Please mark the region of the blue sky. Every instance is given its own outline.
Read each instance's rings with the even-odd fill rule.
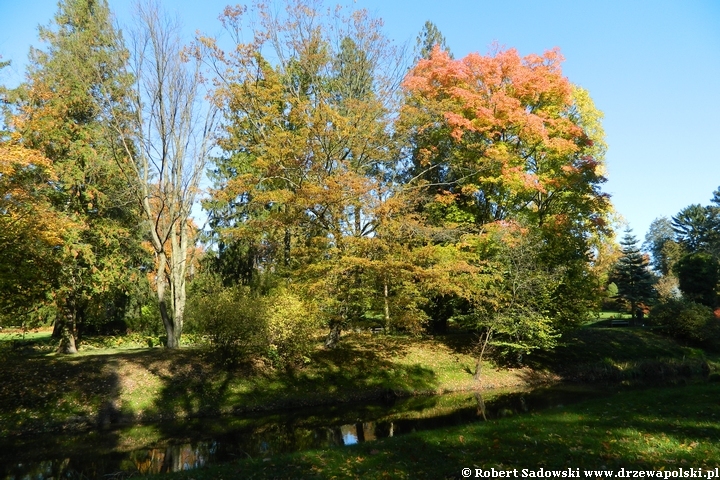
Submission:
[[[560,47],[566,59],[563,70],[570,81],[587,89],[605,118],[603,123],[609,148],[606,158],[609,179],[603,190],[611,194],[616,209],[641,240],[653,218],[674,215],[682,208],[693,203],[708,204],[713,191],[720,186],[720,8],[717,0],[606,0],[602,1],[560,0],[520,0],[501,2],[494,0],[414,0],[357,0],[352,4],[384,19],[386,35],[397,43],[413,42],[426,20],[431,20],[440,28],[456,58],[471,52],[485,53],[493,42],[518,49],[521,54],[540,53],[556,46]],[[0,83],[13,84],[21,80],[29,46],[38,46],[36,25],[49,23],[56,9],[56,0],[0,0],[0,56],[13,61],[13,67],[0,72]],[[217,17],[228,2],[220,0],[165,0],[165,7],[178,12],[190,36],[196,29],[212,35],[221,31]],[[121,23],[129,18],[131,0],[109,0]]]

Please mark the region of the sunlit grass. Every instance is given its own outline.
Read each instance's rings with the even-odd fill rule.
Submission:
[[[0,435],[47,431],[66,427],[69,422],[74,429],[121,421],[155,421],[162,418],[199,416],[358,402],[392,397],[519,385],[545,380],[564,378],[618,383],[673,382],[683,378],[717,375],[715,364],[700,350],[687,348],[643,329],[601,329],[585,328],[566,336],[555,352],[534,354],[526,358],[534,369],[497,368],[486,362],[483,366],[481,384],[473,380],[475,361],[471,335],[453,335],[424,338],[356,333],[345,336],[336,350],[318,348],[308,365],[292,369],[274,369],[263,363],[243,365],[229,370],[216,365],[203,349],[184,348],[174,351],[158,348],[141,348],[129,341],[112,348],[100,345],[75,356],[19,352],[6,348],[3,360],[4,375],[0,376]]]
[[[720,463],[720,427],[717,420],[720,416],[719,385],[714,382],[700,385],[620,392],[610,397],[596,399],[568,406],[561,406],[541,412],[427,431],[340,448],[334,448],[265,458],[245,459],[231,464],[171,475],[162,478],[194,478],[199,480],[214,478],[369,478],[460,478],[461,468],[504,469],[599,469],[616,471],[620,468],[635,470],[686,468],[712,469]]]

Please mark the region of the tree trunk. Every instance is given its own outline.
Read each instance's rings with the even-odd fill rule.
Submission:
[[[77,333],[76,328],[76,317],[77,313],[74,301],[68,300],[66,303],[66,307],[61,317],[55,321],[59,323],[60,341],[58,348],[58,353],[67,354],[77,354],[76,337]]]
[[[388,332],[390,325],[390,320],[389,297],[389,290],[387,276],[384,279],[384,309],[385,331]]]
[[[331,349],[336,347],[339,342],[341,333],[341,322],[335,322],[330,327],[330,331],[326,337],[325,342],[325,347]]]
[[[166,341],[165,343],[167,348],[178,348],[178,344],[174,326],[174,322],[171,313],[168,308],[168,304],[166,294],[167,285],[166,268],[167,260],[162,252],[156,254],[158,261],[158,267],[155,280],[156,282],[156,290],[158,301],[159,310],[162,322],[166,332]]]
[[[479,339],[480,349],[479,355],[478,355],[475,368],[474,377],[474,381],[480,381],[481,373],[481,365],[485,351],[490,339],[492,331],[488,328],[485,333],[480,335]]]
[[[477,404],[477,415],[481,415],[483,418],[483,420],[487,421],[486,412],[486,407],[484,401],[480,392],[475,392],[474,394]]]

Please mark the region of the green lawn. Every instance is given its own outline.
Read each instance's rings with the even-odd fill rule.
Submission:
[[[461,478],[461,468],[502,469],[562,469],[633,470],[693,468],[713,469],[720,464],[720,383],[703,383],[691,385],[626,391],[565,407],[561,406],[540,412],[409,434],[404,436],[379,440],[342,448],[332,448],[264,458],[242,459],[226,465],[155,477],[170,479],[190,479],[341,478],[376,479],[394,478],[421,479]]]
[[[171,351],[161,348],[142,348],[122,337],[117,345],[82,349],[83,355],[66,356],[42,352],[51,345],[38,340],[42,348],[36,349],[31,339],[20,349],[7,348],[13,342],[1,342],[3,374],[0,378],[0,436],[67,429],[91,428],[108,418],[118,422],[155,421],[161,418],[177,418],[346,403],[396,396],[428,394],[564,380],[621,384],[665,384],[716,375],[716,359],[641,328],[582,328],[565,336],[556,350],[527,356],[524,369],[484,364],[482,381],[479,385],[471,378],[475,360],[472,350],[472,337],[468,335],[438,336],[434,339],[349,333],[334,350],[317,349],[310,364],[300,369],[273,369],[259,362],[228,370],[215,365],[202,349],[187,348]]]

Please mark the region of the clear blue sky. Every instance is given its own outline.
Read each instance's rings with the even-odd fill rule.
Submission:
[[[412,42],[426,20],[431,20],[440,28],[456,58],[471,52],[486,53],[491,43],[517,48],[521,54],[540,53],[558,45],[565,56],[564,73],[573,82],[587,89],[605,115],[604,124],[609,148],[607,159],[609,181],[605,186],[617,210],[641,240],[653,218],[673,215],[691,203],[708,204],[713,191],[720,186],[720,0],[605,0],[601,1],[557,0],[517,0],[506,2],[494,0],[355,0],[354,7],[366,9],[385,20],[385,34],[399,44]],[[38,46],[36,25],[49,23],[56,9],[56,0],[0,0],[0,56],[13,61],[13,67],[0,73],[0,83],[13,84],[21,80],[29,45]],[[220,0],[164,0],[165,7],[178,12],[190,36],[196,29],[212,35],[221,31],[217,17],[228,2]],[[131,0],[109,0],[121,21],[127,20],[131,9]]]

